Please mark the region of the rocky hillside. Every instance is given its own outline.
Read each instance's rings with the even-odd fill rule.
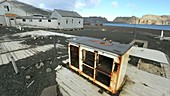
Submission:
[[[129,17],[118,17],[113,20],[114,23],[122,23],[135,24],[135,23],[138,24],[145,24],[160,25],[170,25],[170,15],[164,15],[160,16],[156,15],[145,15],[140,18],[134,17],[135,16]]]
[[[121,23],[134,24],[135,22],[136,21],[140,19],[134,16],[131,17],[116,17],[113,22],[116,23]]]
[[[85,25],[86,24],[91,23],[89,24],[94,23],[107,23],[109,21],[104,17],[85,17],[83,18],[84,20]]]

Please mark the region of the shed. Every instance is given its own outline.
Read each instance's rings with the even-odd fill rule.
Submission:
[[[115,42],[99,39],[87,37],[76,37],[78,38],[69,39],[68,51],[69,55],[69,67],[74,70],[76,71],[83,76],[87,78],[91,81],[107,90],[114,94],[116,94],[123,84],[125,80],[126,69],[127,67],[129,56],[129,50],[132,46],[129,44],[121,44],[117,42]]]
[[[82,29],[83,27],[83,19],[77,12],[64,10],[55,9],[51,15],[50,18],[54,18],[58,19],[58,23],[59,29]]]

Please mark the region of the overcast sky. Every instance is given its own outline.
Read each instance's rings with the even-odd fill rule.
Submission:
[[[52,9],[50,10],[56,9],[60,9],[67,10],[76,11],[81,15],[84,17],[91,16],[98,16],[105,17],[109,20],[112,21],[115,17],[120,16],[135,16],[140,17],[143,15],[147,14],[164,15],[170,15],[170,0],[17,0],[19,1],[27,3],[35,6],[38,7],[46,9]]]

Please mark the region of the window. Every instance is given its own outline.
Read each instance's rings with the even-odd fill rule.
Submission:
[[[79,23],[80,25],[80,20]]]
[[[71,65],[77,68],[79,68],[79,48],[75,46],[70,45],[70,53],[71,61]]]
[[[107,76],[104,72],[97,70],[96,73],[96,80],[100,82],[109,87],[110,85],[111,77]]]
[[[83,72],[87,75],[93,78],[94,72],[94,63],[95,59],[94,61],[95,57],[95,53],[89,51],[83,50],[82,51],[83,60],[82,58],[83,62],[83,67],[82,65],[83,69]]]
[[[51,22],[50,18],[48,21],[49,22]]]
[[[94,53],[89,51],[84,50],[82,51],[83,55],[82,53],[83,57],[83,63],[88,65],[92,67],[94,67],[94,62],[95,54]]]
[[[115,72],[117,72],[118,68],[118,64],[116,63],[115,62],[114,71]]]
[[[5,5],[4,7],[6,11],[10,11],[9,8],[10,7]]]
[[[101,55],[99,55],[99,59],[98,57],[96,68],[97,67],[96,69],[105,73],[106,74],[110,75],[112,71],[113,60],[114,62],[113,58],[111,58]]]
[[[60,23],[57,24],[60,25]]]
[[[68,19],[66,19],[66,24],[68,24]]]
[[[68,21],[66,21],[66,24],[68,24]]]
[[[9,19],[12,20],[14,20],[14,18]]]
[[[26,22],[26,19],[22,19],[23,22]]]
[[[42,19],[39,19],[39,22],[42,22]]]
[[[73,20],[72,18],[72,22],[73,24]]]

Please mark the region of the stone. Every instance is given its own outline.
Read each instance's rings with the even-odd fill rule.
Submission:
[[[46,71],[47,73],[48,71],[48,73],[52,71],[52,69],[51,68],[47,68]]]
[[[34,66],[38,69],[40,69],[43,65],[44,67],[44,63],[42,62],[41,61],[39,65],[38,63]]]
[[[28,75],[24,78],[29,79],[31,79],[31,77],[32,76]]]
[[[24,65],[23,67],[22,65],[21,69],[25,69]]]
[[[39,63],[41,64],[39,65],[44,66],[44,63],[42,62]]]

